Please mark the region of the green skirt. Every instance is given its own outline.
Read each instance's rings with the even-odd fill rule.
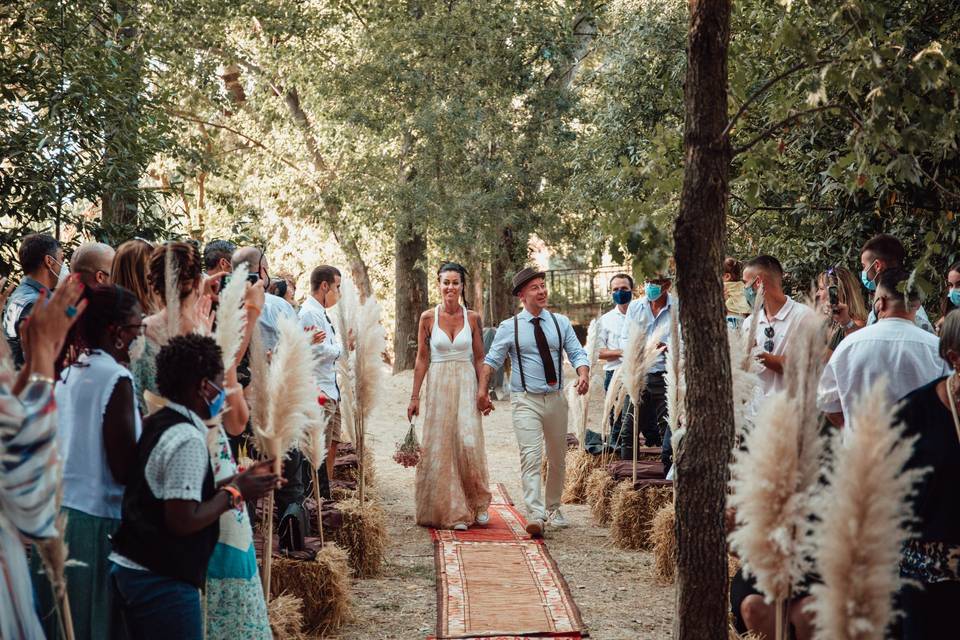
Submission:
[[[61,509],[68,517],[65,539],[69,552],[69,560],[81,562],[84,566],[73,565],[66,568],[67,589],[76,640],[91,638],[98,639],[116,638],[122,626],[113,621],[114,610],[108,572],[109,566],[107,559],[112,550],[110,539],[119,526],[120,520],[97,517],[65,507]],[[44,572],[36,550],[31,555],[31,566],[39,615],[48,639],[62,638],[59,628],[52,590]]]

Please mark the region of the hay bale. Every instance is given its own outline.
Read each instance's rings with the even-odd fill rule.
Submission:
[[[586,500],[587,481],[592,471],[602,466],[602,456],[591,454],[582,449],[567,450],[566,459],[566,473],[564,487],[561,501],[565,504],[583,504]]]
[[[345,550],[329,543],[319,550],[314,560],[300,560],[283,557],[274,557],[271,575],[271,592],[277,600],[285,594],[299,598],[303,606],[301,626],[309,633],[323,635],[329,630],[338,628],[350,618],[350,571]],[[295,639],[300,636],[288,636]]]
[[[349,563],[355,577],[362,578],[374,577],[380,573],[384,559],[387,536],[384,511],[377,502],[367,501],[362,507],[356,497],[337,504],[342,515],[343,525],[334,534],[336,542],[348,552]]]
[[[303,632],[303,603],[301,598],[288,593],[284,593],[271,599],[268,605],[268,618],[272,633],[275,640],[304,640],[306,636]]]
[[[631,550],[650,550],[653,545],[651,526],[653,518],[658,510],[672,500],[673,486],[638,483],[636,490],[630,482],[623,482],[616,487],[610,500],[610,514],[611,540],[616,547]]]
[[[675,579],[677,556],[677,545],[675,525],[676,518],[674,502],[670,502],[657,511],[652,521],[650,537],[652,542],[654,557],[654,577],[660,584],[672,584]]]
[[[588,477],[586,488],[586,499],[591,508],[591,512],[596,523],[601,526],[606,526],[610,520],[610,499],[616,483],[605,469],[601,468],[593,470]]]

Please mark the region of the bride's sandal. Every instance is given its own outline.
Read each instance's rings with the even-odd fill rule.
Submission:
[[[489,512],[483,511],[476,516],[475,521],[477,524],[482,526],[489,524],[490,520]]]
[[[458,531],[467,531],[468,529],[468,525],[464,523],[456,523],[453,528],[453,530]]]

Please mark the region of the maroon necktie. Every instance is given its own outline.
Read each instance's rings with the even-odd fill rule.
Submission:
[[[534,327],[534,334],[539,354],[543,364],[543,368],[547,384],[552,385],[557,384],[557,378],[556,371],[546,336],[540,324],[541,318],[537,317],[530,319]]]

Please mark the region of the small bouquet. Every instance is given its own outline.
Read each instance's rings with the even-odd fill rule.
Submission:
[[[416,436],[415,430],[415,426],[412,422],[403,442],[396,444],[396,451],[393,457],[394,460],[405,468],[414,467],[420,462],[422,451]]]

